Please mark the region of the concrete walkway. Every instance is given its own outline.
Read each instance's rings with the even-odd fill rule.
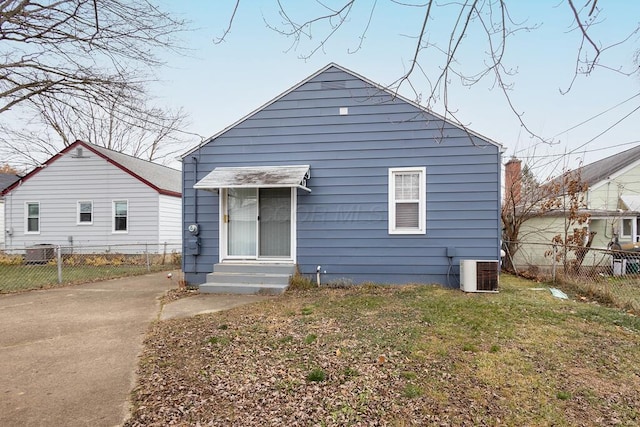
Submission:
[[[160,320],[165,320],[175,318],[189,317],[197,315],[216,312],[268,299],[275,297],[273,296],[243,294],[210,294],[205,293],[199,294],[175,301],[165,305],[160,315]]]
[[[90,284],[0,296],[0,426],[120,426],[129,415],[129,398],[135,383],[135,375],[144,337],[151,322],[159,318],[183,317],[203,312],[214,311],[256,300],[252,298],[242,300],[226,296],[197,296],[169,303],[161,315],[159,297],[174,285],[163,272]]]
[[[172,285],[165,272],[89,284],[0,296],[0,425],[13,426],[113,426],[121,424],[129,412],[128,399],[135,382],[135,372],[144,337],[150,323],[157,318],[160,307],[159,299]]]

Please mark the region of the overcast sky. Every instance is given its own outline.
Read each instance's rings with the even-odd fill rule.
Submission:
[[[197,1],[164,0],[165,7],[192,23],[195,30],[183,35],[184,43],[190,50],[187,56],[167,56],[169,67],[160,73],[161,82],[153,89],[161,104],[185,108],[191,119],[190,131],[206,138],[216,133],[293,86],[330,62],[335,62],[382,85],[389,85],[403,75],[414,53],[415,38],[424,18],[424,8],[403,6],[388,0],[378,0],[374,15],[369,23],[372,1],[357,3],[347,24],[333,35],[325,47],[307,59],[300,59],[316,47],[326,33],[326,28],[314,28],[313,38],[291,49],[292,40],[275,32],[266,25],[281,26],[276,2],[272,0],[242,0],[232,27],[223,44],[214,44],[213,40],[222,35],[232,13],[235,0]],[[512,21],[537,29],[519,32],[508,38],[504,64],[517,74],[507,79],[513,86],[509,96],[529,128],[540,136],[557,141],[554,145],[542,144],[530,138],[508,106],[503,94],[494,88],[490,79],[466,88],[453,79],[450,87],[449,108],[457,110],[458,118],[473,130],[505,146],[505,161],[513,155],[534,160],[537,164],[554,163],[560,158],[572,168],[580,159],[589,163],[640,144],[640,111],[633,112],[640,104],[640,75],[626,76],[617,70],[634,70],[633,54],[640,46],[640,36],[634,33],[625,44],[604,51],[600,60],[604,66],[587,76],[579,76],[566,95],[560,93],[571,86],[580,40],[579,33],[573,30],[572,11],[563,0],[527,2],[513,0],[507,2]],[[598,2],[602,9],[592,33],[596,42],[604,46],[625,38],[639,23],[640,1],[611,0]],[[458,66],[469,72],[482,68],[486,46],[482,33],[472,29],[461,47]],[[438,6],[427,27],[430,42],[446,47],[455,8]],[[317,2],[282,1],[295,20],[318,15]],[[442,63],[434,48],[420,62],[426,73],[435,76]],[[427,81],[417,75],[412,83],[424,97],[428,91]],[[399,92],[414,100],[416,96],[406,84]],[[443,113],[441,101],[431,106],[435,112]],[[326,4],[338,5],[345,2],[328,0]],[[366,27],[366,35],[360,46],[360,37]],[[199,137],[193,137],[193,146],[201,141]]]

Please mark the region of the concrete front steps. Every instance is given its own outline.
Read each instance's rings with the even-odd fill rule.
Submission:
[[[288,286],[290,276],[293,275],[295,268],[294,264],[274,263],[219,263],[214,265],[213,272],[207,275],[207,282],[199,286],[200,293],[248,294],[280,294],[284,292]]]

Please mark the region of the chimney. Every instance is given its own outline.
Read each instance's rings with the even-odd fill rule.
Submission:
[[[505,204],[519,204],[521,200],[522,169],[521,161],[513,157],[505,164]]]

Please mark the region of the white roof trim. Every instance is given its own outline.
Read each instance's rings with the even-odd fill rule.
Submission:
[[[330,68],[334,67],[344,72],[364,81],[369,84],[393,97],[408,103],[415,107],[444,121],[464,131],[468,134],[481,139],[499,148],[501,152],[505,149],[501,144],[489,138],[460,125],[439,114],[432,111],[416,102],[409,99],[390,89],[372,81],[346,68],[335,63],[331,62],[322,68],[279,95],[267,102],[240,119],[213,135],[182,155],[183,159],[189,155],[251,117],[292,92],[316,77]]]
[[[310,176],[310,165],[286,165],[284,166],[263,166],[241,167],[220,167],[216,168],[193,186],[194,189],[216,190],[222,188],[272,188],[295,187],[310,192],[312,191],[306,187],[306,183]]]
[[[625,174],[636,167],[640,166],[640,160],[638,160],[616,171],[611,171],[612,173],[606,178],[602,180],[591,185],[589,189],[593,191],[611,182],[616,180],[621,175]]]
[[[640,211],[640,195],[621,195],[620,198],[629,211]]]

